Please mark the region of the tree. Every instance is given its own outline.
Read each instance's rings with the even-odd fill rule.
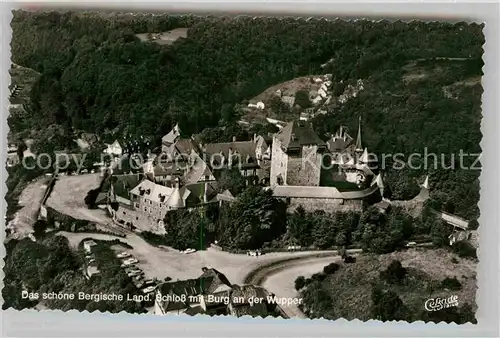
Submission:
[[[232,248],[247,249],[259,249],[265,242],[269,242],[283,235],[286,229],[286,205],[281,201],[274,198],[270,191],[266,191],[257,186],[250,186],[242,193],[236,201],[228,205],[223,205],[219,221],[218,230],[221,244]]]
[[[323,268],[323,273],[326,274],[333,274],[341,267],[336,263],[331,263],[327,265]]]
[[[294,284],[295,284],[295,289],[298,291],[304,287],[305,285],[305,278],[304,276],[301,276],[297,277]]]
[[[223,192],[226,190],[228,190],[235,196],[239,195],[246,187],[246,180],[241,174],[238,169],[224,169],[220,174],[218,182],[218,188],[219,192]]]
[[[407,273],[407,272],[406,268],[403,268],[401,262],[397,260],[393,260],[385,271],[382,271],[380,274],[381,277],[390,283],[402,283]]]
[[[451,278],[447,277],[448,278],[443,279],[441,283],[441,287],[451,290],[456,291],[460,290],[462,288],[462,284],[460,283],[456,277]]]
[[[294,105],[299,105],[301,108],[306,109],[311,107],[313,105],[312,104],[309,98],[309,92],[306,90],[300,90],[295,93],[295,98]]]
[[[372,293],[371,298],[373,306],[372,307],[372,312],[373,318],[378,320],[385,321],[402,320],[405,316],[405,307],[403,303],[397,294],[390,290],[384,291],[380,286],[374,286],[372,289]]]
[[[430,221],[431,223],[430,227],[431,231],[432,242],[437,246],[445,246],[449,245],[449,238],[448,238],[451,234],[451,230],[449,226],[442,220],[438,216],[434,216],[436,217]]]

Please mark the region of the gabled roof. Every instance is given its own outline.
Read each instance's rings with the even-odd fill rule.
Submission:
[[[171,282],[167,282],[160,284],[158,288],[162,295],[172,294],[181,296],[185,294],[187,299],[190,296],[195,296],[199,295],[206,294],[211,286],[214,279],[213,275],[194,279],[183,280]]]
[[[198,147],[194,142],[192,139],[178,139],[174,144],[175,151],[180,154],[184,154],[189,156],[193,150],[197,152],[199,151]]]
[[[299,150],[302,146],[307,145],[316,145],[319,147],[326,147],[326,145],[318,136],[314,131],[310,124],[298,121],[294,121],[289,123],[278,132],[274,135],[280,142],[285,151],[294,150]]]
[[[205,182],[198,182],[196,183],[188,184],[184,187],[190,194],[191,195],[196,196],[201,202],[203,199],[203,197],[205,193]],[[207,190],[206,192],[209,199],[213,197],[216,193],[217,186],[217,182],[213,181],[214,182],[207,182],[206,185]]]
[[[209,285],[207,289],[207,293],[212,293],[221,285],[225,285],[229,287],[229,288],[233,288],[230,282],[226,276],[219,271],[213,268],[204,268],[203,274],[198,278],[202,279],[207,278],[212,278],[211,284]]]
[[[114,175],[109,178],[103,186],[102,192],[109,191],[112,185],[115,196],[119,196],[123,198],[129,199],[129,192],[143,180],[144,176],[140,174],[125,174],[123,175]]]
[[[232,202],[236,200],[236,199],[229,190],[225,190],[224,192],[217,194],[213,200],[211,201],[221,201]]]
[[[256,140],[254,141],[256,144],[256,149],[262,149],[260,150],[265,151],[268,149],[269,145],[265,138],[262,136],[257,136]],[[271,141],[272,143],[272,140]]]
[[[145,198],[154,202],[159,203],[167,202],[167,200],[172,194],[174,188],[167,187],[162,185],[156,184],[148,180],[144,180],[130,191],[132,195],[141,196]]]
[[[214,160],[216,165],[221,159],[221,157],[215,154],[222,154],[224,158],[227,165],[229,157],[230,150],[234,157],[239,157],[242,162],[242,166],[254,166],[258,167],[256,155],[256,143],[252,141],[240,141],[236,142],[216,143],[206,144],[205,148],[208,160]]]
[[[185,180],[186,184],[195,183],[205,179],[205,175],[209,177],[209,179],[214,179],[214,176],[207,164],[203,160],[196,152],[192,152],[190,160],[192,164],[186,176],[185,175]]]
[[[326,142],[328,148],[331,152],[338,153],[342,152],[348,148],[349,146],[353,145],[353,139],[350,135],[345,132],[342,136],[337,134],[332,137]]]
[[[175,142],[180,135],[180,129],[178,125],[177,123],[169,133],[162,137],[162,143],[167,144],[171,144],[175,143]]]

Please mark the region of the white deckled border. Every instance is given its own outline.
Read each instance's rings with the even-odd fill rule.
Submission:
[[[257,16],[298,16],[311,19],[326,15],[330,18],[340,17],[344,19],[363,18],[397,20],[454,21],[486,22],[484,32],[486,39],[483,58],[485,62],[483,81],[483,113],[481,146],[483,150],[480,199],[480,241],[478,275],[477,313],[478,325],[432,324],[399,322],[395,323],[382,323],[372,320],[367,322],[339,320],[333,322],[324,320],[273,319],[196,316],[198,317],[176,316],[162,317],[121,313],[117,315],[81,313],[75,310],[66,312],[58,311],[39,312],[32,310],[17,311],[9,310],[2,312],[2,336],[64,337],[83,336],[113,337],[168,336],[246,337],[279,336],[287,337],[300,336],[386,336],[438,336],[461,337],[465,336],[498,337],[499,299],[499,215],[499,174],[498,151],[499,141],[498,98],[499,88],[498,71],[500,58],[498,41],[499,23],[499,4],[459,3],[423,3],[419,0],[408,3],[376,3],[372,1],[364,3],[353,1],[349,3],[308,1],[269,2],[261,1],[247,2],[221,1],[217,3],[206,1],[184,3],[180,2],[147,3],[143,2],[106,3],[93,1],[73,5],[71,9],[96,9],[107,8],[122,12],[135,11],[156,11],[178,13],[212,14],[216,16],[242,14]],[[1,145],[2,162],[5,163],[6,151],[8,92],[10,60],[11,11],[14,5],[2,3],[2,27],[0,31],[2,65],[1,70],[2,81],[0,85],[2,118]],[[2,196],[6,195],[6,170],[4,164],[0,166]],[[3,243],[4,232],[2,228],[1,235],[0,254],[2,259],[6,253]],[[6,212],[6,201],[1,197],[0,203],[2,214]],[[51,1],[52,7],[63,7],[62,1]],[[3,271],[0,271],[1,287],[3,287]],[[31,5],[43,7],[42,3],[31,2]],[[0,263],[3,269],[3,259]]]

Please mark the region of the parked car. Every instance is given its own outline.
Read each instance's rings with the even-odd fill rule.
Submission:
[[[128,277],[132,277],[141,276],[145,273],[144,272],[137,270],[133,270],[135,271],[128,272],[127,275]]]
[[[131,259],[133,260],[127,260],[122,263],[121,267],[125,267],[133,265],[137,263],[139,261],[135,259]]]
[[[142,290],[143,293],[146,294],[150,293],[154,291],[155,291],[156,287],[157,286],[149,286],[143,289]]]
[[[125,270],[126,273],[138,271],[138,272],[142,272],[143,271],[139,268],[135,266],[128,266],[130,267],[126,267]]]
[[[292,251],[296,250],[300,250],[301,248],[301,246],[288,246],[287,250]]]
[[[185,249],[187,250],[183,251],[184,254],[188,254],[196,252],[196,250],[191,248],[188,248],[190,249]]]
[[[261,254],[261,252],[257,250],[255,251],[248,251],[247,254],[249,256],[260,256]]]
[[[156,284],[154,280],[153,279],[149,279],[144,281],[144,285],[148,286],[150,285],[154,285]]]
[[[127,258],[131,256],[131,254],[127,252],[122,252],[116,255],[116,257],[120,259],[125,258]]]
[[[417,245],[417,243],[415,242],[410,242],[406,244],[406,247],[413,247]]]
[[[134,264],[138,263],[138,260],[136,258],[132,257],[125,259],[121,262],[126,263]]]

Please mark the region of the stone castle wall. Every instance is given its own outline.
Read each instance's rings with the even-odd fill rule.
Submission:
[[[270,179],[270,185],[272,186],[277,185],[277,178],[280,174],[282,176],[285,183],[287,178],[287,170],[288,156],[281,148],[281,142],[276,138],[273,139],[272,154],[271,166]]]
[[[315,198],[290,198],[289,209],[294,210],[301,205],[305,210],[309,212],[313,212],[316,210],[323,210],[326,212],[335,212],[340,211],[344,212],[351,211],[362,211],[362,200],[347,200],[337,199]]]
[[[287,185],[302,186],[319,186],[321,169],[321,156],[318,152],[318,146],[303,146],[302,149],[301,155],[295,156],[288,156],[286,183]]]

